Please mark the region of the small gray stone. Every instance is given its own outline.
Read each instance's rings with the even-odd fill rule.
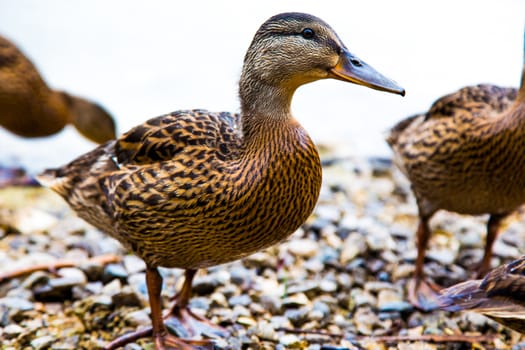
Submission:
[[[230,270],[231,282],[235,284],[240,286],[244,285],[248,283],[251,277],[251,270],[248,269],[241,265],[242,266],[233,266]]]
[[[296,327],[300,327],[307,321],[308,317],[309,310],[305,307],[301,307],[303,308],[295,309],[290,309],[286,310],[284,316],[288,318],[292,324]]]
[[[134,311],[128,313],[124,316],[125,320],[130,323],[131,326],[150,326],[151,324],[151,319],[148,312],[144,309],[140,310]]]
[[[246,294],[241,294],[243,295],[233,296],[230,298],[228,300],[229,305],[233,307],[234,306],[238,305],[247,306],[251,304],[252,302],[252,300],[250,296]]]
[[[318,243],[312,240],[308,239],[295,239],[289,243],[288,248],[289,252],[294,255],[305,258],[310,258],[316,255],[318,251],[319,247]]]
[[[284,307],[289,308],[295,308],[304,306],[308,304],[309,300],[307,296],[303,293],[299,293],[292,295],[283,299],[282,302]]]
[[[128,274],[125,268],[120,264],[117,264],[113,263],[111,264],[107,264],[104,269],[102,279],[104,283],[110,282],[111,281],[115,279],[119,279],[121,282],[125,282],[128,276]]]
[[[120,292],[122,288],[122,284],[119,279],[115,279],[108,283],[103,287],[102,292],[105,295],[111,296],[115,294]]]
[[[207,274],[209,275],[199,276],[195,277],[192,285],[192,289],[195,294],[200,295],[207,295],[212,293],[221,283],[216,274]]]
[[[336,291],[337,289],[337,284],[335,281],[324,279],[319,283],[319,287],[321,290],[322,291],[326,293],[332,293]]]
[[[121,306],[127,306],[131,307],[135,306],[142,307],[142,301],[130,286],[124,286],[119,292],[112,295],[112,301],[114,305],[118,307]]]
[[[3,330],[2,335],[7,339],[12,339],[17,337],[24,332],[24,328],[16,324],[10,324],[3,328]]]
[[[136,273],[145,271],[146,267],[146,265],[144,261],[138,257],[134,255],[125,255],[123,259],[123,263],[126,270],[129,275]]]
[[[34,307],[33,303],[27,300],[22,298],[12,297],[3,297],[5,298],[0,298],[0,305],[3,305],[9,309],[13,309],[22,311],[26,311],[34,309]]]
[[[259,303],[265,308],[272,314],[276,314],[280,312],[282,308],[282,301],[278,296],[272,295],[262,295],[260,298]]]
[[[39,285],[45,284],[49,281],[50,277],[49,274],[43,271],[37,271],[32,273],[22,282],[21,286],[24,288],[28,289],[32,289],[34,286]]]
[[[299,337],[293,334],[285,334],[279,338],[279,343],[288,348],[300,348],[301,341]]]
[[[46,348],[48,348],[53,342],[55,340],[54,337],[47,335],[48,336],[43,336],[33,339],[30,343],[33,348],[33,349],[38,350]]]
[[[58,275],[59,275],[63,278],[67,278],[70,282],[75,282],[75,285],[82,285],[86,283],[87,279],[85,273],[80,269],[71,267],[69,268],[62,268],[58,270]]]

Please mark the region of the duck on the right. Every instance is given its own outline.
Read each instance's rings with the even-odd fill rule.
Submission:
[[[438,299],[438,304],[440,308],[448,311],[455,311],[468,310],[480,313],[520,333],[525,334],[525,255],[510,263],[498,267],[491,271],[481,280],[469,280],[455,285],[443,290]]]
[[[429,221],[438,210],[442,210],[471,215],[489,214],[486,241],[483,258],[476,270],[481,279],[491,268],[492,247],[503,220],[525,202],[525,65],[524,61],[520,89],[508,88],[485,84],[465,87],[435,101],[428,112],[412,116],[401,121],[390,130],[387,140],[394,153],[394,162],[409,180],[418,205],[419,223],[416,234],[417,255],[413,279],[409,282],[408,299],[417,308],[428,311],[436,308],[437,292],[442,288],[425,279],[424,270],[425,253],[431,233]]]

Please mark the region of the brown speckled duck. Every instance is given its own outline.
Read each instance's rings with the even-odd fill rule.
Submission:
[[[157,270],[158,266],[186,269],[185,281],[174,306],[165,319],[176,318],[191,332],[198,333],[198,322],[205,322],[187,308],[193,277],[197,269],[225,263],[241,258],[282,241],[297,229],[311,213],[317,200],[321,184],[321,165],[316,147],[306,132],[291,114],[290,107],[293,94],[299,86],[321,79],[333,78],[403,95],[404,90],[350,53],[335,33],[325,22],[311,15],[299,13],[283,13],[270,18],[258,30],[246,54],[239,84],[241,114],[214,113],[203,110],[179,111],[152,119],[132,129],[117,140],[109,142],[82,156],[62,168],[46,171],[39,179],[64,197],[79,216],[115,238],[147,263],[146,278],[151,309],[152,329],[127,335],[110,343],[107,349],[113,349],[132,339],[151,334],[157,349],[188,347],[189,342],[168,334],[161,313],[161,291],[162,279]]]
[[[14,134],[24,137],[39,137],[48,136],[60,131],[68,124],[73,124],[80,133],[87,138],[97,143],[103,143],[115,138],[115,125],[111,116],[100,106],[79,97],[73,96],[67,93],[50,89],[44,81],[33,64],[13,43],[0,35],[0,125]]]
[[[410,117],[402,121],[392,129],[387,139],[394,153],[394,161],[410,181],[418,204],[420,222],[417,231],[417,258],[414,279],[409,287],[409,299],[415,305],[423,309],[432,309],[433,300],[439,287],[425,280],[423,271],[425,252],[430,236],[429,221],[435,212],[441,209],[469,215],[490,214],[487,226],[487,236],[484,254],[478,270],[480,278],[489,270],[493,246],[502,220],[525,202],[525,177],[519,172],[525,167],[525,148],[522,143],[525,138],[525,64],[520,90],[489,85],[477,85],[463,88],[436,101],[427,113]]]
[[[441,291],[438,301],[439,307],[445,310],[452,311],[469,310],[481,313],[494,320],[520,333],[525,334],[525,256],[522,257],[508,264],[499,267],[491,271],[481,280],[471,280],[457,284]]]

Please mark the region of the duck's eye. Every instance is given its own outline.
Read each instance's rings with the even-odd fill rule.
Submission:
[[[301,34],[305,39],[309,39],[313,38],[315,33],[314,32],[311,28],[306,28],[302,30]]]

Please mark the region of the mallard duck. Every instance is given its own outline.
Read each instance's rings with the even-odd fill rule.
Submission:
[[[518,173],[525,163],[525,153],[521,145],[525,130],[525,66],[520,89],[499,87],[487,84],[465,87],[436,101],[427,113],[410,117],[395,125],[386,139],[394,152],[394,162],[409,179],[416,198],[419,212],[419,225],[417,231],[417,257],[414,278],[409,288],[409,299],[415,305],[423,309],[432,309],[433,300],[440,287],[425,280],[423,271],[425,252],[430,236],[429,221],[436,211],[445,210],[469,215],[490,214],[487,226],[487,235],[484,255],[477,270],[481,278],[490,268],[492,247],[503,219],[525,202],[525,178]]]
[[[126,336],[109,344],[108,348],[113,349],[127,341],[151,333],[157,349],[168,347],[183,347],[184,341],[167,332],[161,313],[161,291],[162,279],[156,267],[185,268],[185,281],[174,306],[166,317],[178,319],[192,331],[200,320],[187,308],[193,276],[198,269],[233,261],[280,242],[296,230],[310,216],[318,197],[321,184],[321,165],[316,147],[306,132],[291,114],[291,100],[296,89],[301,85],[321,79],[333,78],[393,93],[404,95],[404,90],[349,52],[330,26],[318,18],[304,13],[282,13],[267,20],[256,33],[246,54],[239,84],[240,114],[215,113],[204,110],[182,110],[151,119],[127,132],[118,139],[101,146],[58,169],[44,171],[39,180],[61,195],[82,218],[113,237],[146,262],[146,278],[151,309],[152,329]]]
[[[52,135],[60,131],[68,124],[73,124],[80,133],[87,138],[97,143],[102,143],[115,138],[115,124],[111,116],[100,106],[80,97],[73,96],[65,92],[50,89],[42,78],[34,65],[15,45],[4,37],[0,36],[0,126],[17,135],[24,137],[40,137]]]
[[[457,284],[441,291],[438,301],[439,308],[449,311],[471,310],[481,313],[494,320],[518,332],[525,334],[525,256],[522,257],[508,264],[503,265],[491,271],[481,280],[471,280]]]

